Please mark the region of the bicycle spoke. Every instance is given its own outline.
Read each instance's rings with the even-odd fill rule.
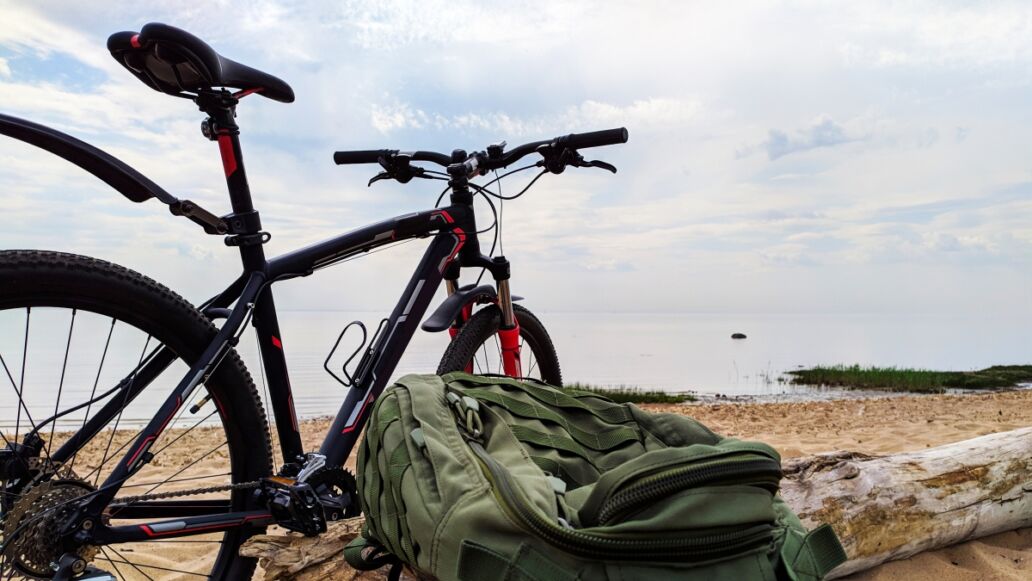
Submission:
[[[152,454],[156,456],[174,444],[180,439],[213,416],[218,413],[216,409],[206,416],[197,421],[195,424],[178,435],[170,442]]]
[[[192,481],[220,477],[230,476],[233,474],[228,472],[226,473],[222,473],[210,475],[191,477],[171,480],[167,480],[155,483],[154,482],[126,485],[121,488],[128,488],[143,487],[155,485],[170,484],[168,483],[179,482]]]
[[[208,575],[187,571],[174,569],[152,565],[149,565],[141,563],[135,563],[136,566],[170,572],[207,578]],[[113,564],[118,563],[133,565],[135,564],[127,561],[116,561],[108,558],[103,560],[107,560]]]
[[[0,354],[0,364],[3,368],[13,389],[18,397],[17,416],[13,442],[17,443],[20,435],[20,419],[22,410],[24,410],[27,419],[34,432],[38,432],[38,427],[33,418],[22,396],[23,390],[15,381],[5,360]],[[24,384],[24,376],[25,356],[23,353],[23,368],[20,382],[23,387]],[[25,344],[27,347],[28,330],[27,326]],[[47,451],[46,459],[49,463],[50,459],[49,452]]]
[[[60,408],[60,404],[67,367],[69,352],[74,329],[75,317],[78,310],[72,309],[70,322],[61,371],[58,393],[55,403],[54,414],[54,418],[51,424],[51,430],[47,446],[47,456],[49,457],[51,452],[54,435],[56,431],[58,413]]]
[[[124,581],[126,578],[114,560],[111,559],[107,551],[106,547],[102,546],[100,548],[105,557],[95,557],[101,560],[106,560],[110,562],[114,565],[116,572]]]
[[[97,479],[93,482],[95,487],[99,481],[99,477],[104,465],[132,443],[136,440],[143,431],[142,427],[134,436],[127,440],[107,458],[95,468],[88,473],[83,479],[89,482],[90,476],[97,474]]]
[[[113,316],[111,320],[111,325],[109,329],[99,365],[86,410],[81,429],[85,429],[99,382],[117,320]],[[74,463],[81,448],[80,446],[73,454],[69,464],[70,469],[74,467]]]
[[[119,424],[128,401],[128,397],[137,373],[142,363],[151,339],[151,335],[148,335],[143,348],[136,368],[133,372],[129,384],[126,389],[123,396],[123,402],[119,410],[114,426],[111,430],[101,465],[105,464],[109,458],[108,453]],[[93,483],[96,487],[97,482]]]
[[[153,578],[148,575],[139,568],[135,563],[131,562],[119,551],[113,546],[110,545],[106,547],[114,552],[116,556],[122,559],[150,581],[154,581]]]
[[[161,486],[168,483],[172,479],[178,476],[221,448],[228,445],[228,441],[225,441],[182,468],[165,480],[160,482],[149,488],[143,495],[148,495]],[[110,515],[113,517],[117,515],[118,509]]]
[[[19,385],[16,391],[19,397],[20,405],[16,413],[15,441],[17,441],[19,434],[21,406],[24,406],[23,398],[24,381],[26,368],[27,352],[31,314],[31,307],[26,307],[26,324],[23,345],[23,355],[21,368]],[[26,407],[26,415],[29,416],[28,410]],[[31,417],[29,417],[29,421],[33,424]],[[35,424],[33,428],[35,431]]]

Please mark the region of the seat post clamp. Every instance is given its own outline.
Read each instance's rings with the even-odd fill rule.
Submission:
[[[260,232],[262,227],[258,210],[252,210],[245,212],[238,212],[225,215],[220,218],[228,227],[227,234],[252,234]]]
[[[271,234],[265,231],[252,234],[240,234],[228,236],[223,240],[227,246],[236,247],[263,245],[271,239]]]

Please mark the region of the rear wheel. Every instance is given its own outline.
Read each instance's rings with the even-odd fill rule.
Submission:
[[[217,331],[212,323],[181,297],[152,280],[119,266],[82,256],[43,251],[0,251],[0,445],[6,459],[19,458],[10,451],[26,445],[33,446],[36,470],[29,478],[19,469],[28,462],[10,461],[3,468],[2,515],[3,553],[0,559],[0,578],[52,578],[49,564],[64,552],[56,533],[64,507],[98,488]],[[240,357],[231,350],[202,389],[196,390],[149,449],[152,459],[122,484],[116,498],[124,503],[106,510],[104,519],[114,526],[142,522],[120,517],[150,501],[129,498],[167,493],[175,501],[217,504],[213,512],[251,509],[251,493],[244,484],[271,473],[271,447],[266,421],[253,383]],[[259,527],[194,536],[81,548],[77,552],[94,565],[122,579],[249,579],[256,562],[238,556],[239,545]],[[175,359],[136,395],[123,387],[132,382],[157,348],[169,349]],[[76,435],[92,433],[81,446],[62,447]],[[104,421],[100,431],[86,430],[89,421]],[[189,409],[202,403],[196,414]]]
[[[475,313],[462,327],[447,349],[438,368],[438,374],[469,370],[477,374],[503,374],[502,348],[497,335],[501,322],[501,311],[497,306],[491,305]],[[519,305],[514,305],[514,313],[520,329],[521,367],[525,377],[537,379],[555,386],[562,386],[561,370],[552,341],[540,320],[529,310]]]

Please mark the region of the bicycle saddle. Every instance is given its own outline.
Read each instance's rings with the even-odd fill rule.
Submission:
[[[294,101],[294,94],[290,86],[279,78],[221,56],[204,41],[183,30],[160,23],[151,23],[144,26],[140,32],[118,32],[108,38],[108,48],[114,58],[148,86],[164,93],[179,95],[219,87],[224,87],[253,92],[277,101],[288,103]]]

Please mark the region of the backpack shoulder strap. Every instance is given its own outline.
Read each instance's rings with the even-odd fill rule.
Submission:
[[[826,524],[818,527],[804,536],[789,534],[781,551],[782,563],[785,567],[790,579],[802,581],[817,580],[822,579],[836,567],[847,560],[847,556],[832,528]]]

